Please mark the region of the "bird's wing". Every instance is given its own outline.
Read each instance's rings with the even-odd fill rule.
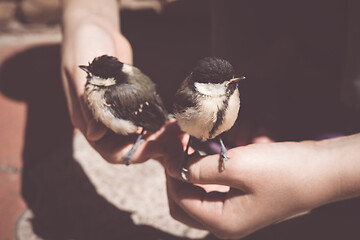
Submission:
[[[180,113],[184,111],[189,108],[197,106],[196,105],[196,97],[195,90],[185,84],[183,84],[179,90],[177,92],[174,99],[174,103],[173,107],[174,113]]]
[[[144,91],[141,86],[130,84],[122,84],[114,87],[111,91],[106,91],[105,96],[104,95],[106,102],[109,106],[110,110],[116,117],[134,122],[138,126],[140,126],[149,131],[156,131],[162,127],[166,120],[167,116],[165,108],[160,98],[156,93],[155,90],[151,91]]]

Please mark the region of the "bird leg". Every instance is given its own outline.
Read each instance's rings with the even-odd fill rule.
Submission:
[[[181,175],[182,179],[186,181],[188,180],[186,174],[188,171],[187,166],[189,158],[189,154],[188,152],[191,142],[192,136],[190,136],[187,144],[185,152],[185,156],[182,167],[181,171]]]
[[[227,158],[228,160],[227,154],[227,150],[225,146],[221,137],[219,136],[218,135],[219,142],[221,146],[220,160],[220,164],[219,168],[221,171],[225,170],[225,165]]]
[[[140,145],[140,144],[145,140],[141,138],[143,137],[145,131],[144,128],[143,128],[140,134],[137,138],[133,146],[132,147],[123,158],[125,161],[125,165],[127,165],[127,166],[131,164],[131,159],[135,151]]]

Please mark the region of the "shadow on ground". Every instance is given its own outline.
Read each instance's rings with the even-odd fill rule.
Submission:
[[[130,213],[118,209],[98,194],[81,167],[72,157],[73,153],[72,144],[73,129],[70,123],[62,88],[59,70],[60,58],[60,47],[53,45],[33,48],[8,59],[2,68],[1,77],[1,90],[9,97],[26,102],[28,106],[25,145],[23,155],[22,193],[25,201],[34,214],[32,221],[33,230],[39,236],[45,239],[181,239],[148,226],[136,226],[130,218]]]
[[[73,130],[69,118],[60,78],[60,48],[57,44],[31,48],[6,60],[2,66],[1,73],[0,89],[9,98],[27,102],[27,110],[26,133],[23,155],[22,192],[25,202],[32,211],[34,216],[32,220],[33,231],[39,236],[45,239],[183,239],[163,232],[150,226],[136,226],[129,217],[131,213],[119,210],[98,194],[81,167],[73,158],[72,140]],[[170,86],[170,91],[164,85],[162,95],[170,98],[177,87],[173,82],[174,74],[180,80],[189,67],[183,60],[189,55],[189,64],[193,64],[195,60],[207,50],[207,45],[187,39],[186,25],[191,23],[191,18],[185,23],[179,23],[177,17],[164,21],[165,15],[158,15],[151,11],[141,11],[124,13],[130,18],[129,24],[139,30],[137,23],[142,23],[141,31],[134,31],[132,36],[139,39],[132,42],[137,45],[134,55],[139,67],[153,78],[169,78],[166,86]],[[184,51],[173,44],[175,38],[178,45],[182,45],[181,41],[190,43],[189,50],[194,45],[202,46],[196,51]],[[182,28],[170,35],[163,35],[172,28],[172,23]],[[208,18],[203,18],[198,24],[204,25]],[[198,26],[194,25],[189,31],[197,31]],[[154,63],[149,68],[145,67],[147,62]],[[178,58],[182,51],[182,59]],[[132,16],[137,20],[131,20]]]
[[[181,239],[151,227],[134,225],[130,218],[130,213],[118,209],[98,194],[80,166],[73,158],[72,139],[73,129],[70,123],[60,78],[60,50],[58,45],[51,45],[32,48],[16,55],[6,61],[2,66],[0,86],[1,91],[10,98],[26,102],[28,107],[25,146],[23,154],[24,161],[22,185],[23,197],[35,216],[32,222],[35,233],[46,239]],[[133,45],[136,65],[161,85],[159,91],[167,103],[171,103],[173,95],[179,83],[199,58],[209,54],[210,44],[208,40],[210,34],[208,12],[199,10],[188,14],[185,18],[181,17],[182,12],[178,15],[168,14],[158,15],[147,11],[134,13],[128,12],[124,14],[128,20],[123,28]],[[250,240],[255,239],[356,239],[360,236],[358,225],[360,218],[359,199],[334,204],[315,210],[312,214],[268,227],[246,238]],[[212,235],[205,239],[216,239]]]
[[[130,218],[130,213],[118,209],[98,194],[81,167],[72,157],[72,127],[70,123],[59,76],[59,46],[53,45],[34,48],[19,54],[8,60],[3,66],[1,73],[1,90],[9,97],[27,102],[28,108],[24,156],[24,163],[22,185],[23,196],[28,206],[34,214],[32,222],[34,231],[38,236],[47,239],[182,239],[163,232],[149,226],[136,226]],[[315,210],[312,214],[298,218],[266,228],[246,238],[250,240],[254,239],[357,239],[359,235],[358,224],[360,220],[360,199],[349,201],[341,202]],[[213,236],[207,236],[208,240],[217,239]]]

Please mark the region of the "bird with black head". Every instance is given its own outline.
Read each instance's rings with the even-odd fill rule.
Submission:
[[[238,88],[238,81],[245,79],[244,75],[240,77],[235,77],[233,67],[228,61],[214,57],[206,57],[198,62],[192,71],[185,79],[176,93],[173,107],[174,115],[181,130],[191,135],[185,151],[185,158],[181,172],[182,179],[186,180],[187,164],[189,155],[188,152],[192,137],[194,137],[202,141],[206,141],[210,139],[218,138],[221,148],[220,159],[221,169],[225,170],[225,163],[227,159],[227,150],[220,135],[224,132],[228,131],[234,124],[237,118],[240,107],[240,94]]]
[[[156,90],[155,85],[150,78],[140,71],[137,67],[120,62],[117,58],[106,55],[95,57],[89,65],[80,65],[79,67],[87,73],[87,80],[85,85],[84,100],[93,115],[94,119],[102,123],[114,132],[121,135],[127,135],[136,133],[139,127],[143,128],[141,132],[130,151],[123,157],[126,165],[130,164],[132,156],[139,145],[141,144],[143,135],[146,131],[155,132],[161,128],[167,120],[167,112],[161,99]]]

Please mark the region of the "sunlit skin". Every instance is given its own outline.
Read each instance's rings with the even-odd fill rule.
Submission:
[[[133,59],[131,45],[121,33],[120,28],[119,11],[118,2],[113,0],[98,1],[76,0],[63,0],[63,12],[62,25],[63,31],[62,54],[62,78],[70,115],[73,125],[83,133],[89,142],[101,155],[106,160],[112,163],[124,163],[122,157],[130,150],[137,136],[137,133],[130,136],[124,136],[108,133],[109,129],[99,122],[95,121],[89,110],[83,100],[84,87],[87,74],[77,66],[88,62],[94,58],[105,54],[116,57],[121,61],[128,64],[133,64]],[[154,157],[160,154],[153,148],[148,147],[154,145],[154,141],[171,130],[162,129],[156,133],[144,136],[147,140],[138,148],[132,158],[132,163],[138,163],[146,160],[150,157]]]
[[[138,148],[132,158],[133,163],[143,162],[150,158],[157,158],[165,168],[170,212],[175,219],[191,226],[206,229],[222,238],[240,238],[268,225],[303,211],[331,202],[360,196],[360,134],[328,140],[320,141],[273,143],[265,136],[259,136],[254,140],[255,144],[235,148],[229,151],[228,155],[231,159],[223,172],[218,171],[219,154],[204,157],[194,156],[189,159],[188,182],[182,181],[179,173],[184,155],[183,151],[189,136],[182,133],[174,120],[157,132],[146,136],[147,141]],[[129,43],[120,31],[118,4],[116,0],[63,0],[63,9],[62,78],[72,123],[84,134],[91,145],[108,161],[114,163],[122,163],[122,157],[131,147],[137,135],[123,136],[113,134],[107,135],[108,129],[94,120],[90,113],[81,100],[86,79],[86,73],[77,67],[97,56],[105,54],[117,57],[121,61],[132,65],[132,51]]]
[[[213,155],[204,157],[194,156],[190,159],[188,177],[188,182],[182,181],[179,172],[181,158],[170,159],[166,162],[167,184],[170,212],[174,218],[191,226],[208,230],[221,238],[236,238],[243,237],[261,228],[300,213],[331,202],[352,198],[360,195],[360,147],[360,134],[350,136],[320,141],[269,143],[258,143],[232,149],[228,153],[231,159],[228,163],[228,167],[222,172],[217,171],[218,155]],[[265,135],[260,142],[266,140]]]

